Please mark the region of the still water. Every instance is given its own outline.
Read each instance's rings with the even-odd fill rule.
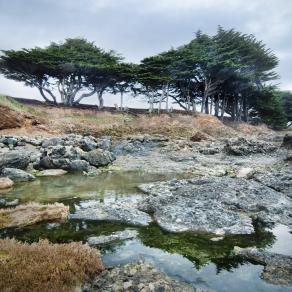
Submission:
[[[216,242],[211,241],[212,235],[208,234],[193,234],[189,233],[175,234],[163,231],[155,224],[145,227],[137,227],[115,222],[100,222],[77,220],[70,220],[64,223],[44,223],[22,228],[7,229],[0,232],[0,237],[14,237],[20,240],[31,242],[37,241],[41,238],[46,238],[53,242],[85,241],[90,236],[106,235],[129,227],[138,230],[139,234],[138,238],[119,243],[109,244],[101,247],[103,259],[105,266],[113,266],[140,260],[152,263],[171,277],[187,282],[197,287],[205,288],[216,291],[292,291],[292,289],[287,287],[268,284],[260,278],[264,266],[252,264],[232,254],[233,246],[248,247],[255,246],[271,251],[288,255],[292,255],[292,235],[287,227],[279,225],[272,230],[267,230],[256,228],[256,233],[252,235],[234,236],[226,236],[223,240]],[[111,173],[104,173],[96,177],[89,177],[78,175],[67,175],[59,177],[43,177],[32,182],[18,185],[9,192],[0,196],[10,199],[19,199],[21,203],[30,201],[47,202],[62,202],[70,206],[71,212],[80,204],[89,199],[102,200],[112,199],[121,196],[130,196],[138,193],[137,185],[147,182],[151,182],[184,177],[175,175],[163,175],[138,172],[115,172]]]

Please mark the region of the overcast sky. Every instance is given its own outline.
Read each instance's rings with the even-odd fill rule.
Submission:
[[[128,61],[137,62],[143,58],[180,45],[189,42],[198,29],[211,34],[215,33],[218,25],[222,25],[225,29],[234,28],[245,33],[252,33],[274,51],[280,60],[278,71],[281,77],[279,81],[281,89],[292,90],[292,0],[134,0],[0,0],[0,49],[16,49],[47,45],[52,41],[61,41],[69,37],[84,37],[105,49],[113,49],[122,54]],[[14,96],[30,98],[39,98],[37,89],[26,88],[22,84],[0,77],[0,93]],[[106,104],[114,104],[110,96]],[[131,100],[125,101],[130,105]]]

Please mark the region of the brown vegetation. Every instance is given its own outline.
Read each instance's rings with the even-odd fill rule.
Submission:
[[[30,225],[43,221],[52,220],[58,220],[67,219],[69,212],[69,207],[61,203],[50,204],[44,205],[37,203],[27,203],[29,204],[20,205],[14,208],[0,209],[0,228],[18,227]]]
[[[100,257],[98,250],[91,248],[87,245],[81,243],[59,244],[51,244],[46,240],[31,244],[21,243],[13,239],[5,239],[0,241],[0,291],[6,292],[15,291],[44,291],[74,291],[76,287],[80,287],[84,282],[91,279],[103,269]]]
[[[77,133],[85,135],[92,135],[98,137],[106,135],[113,136],[113,138],[119,139],[128,135],[145,134],[161,134],[173,138],[184,138],[189,139],[198,131],[205,135],[211,139],[245,136],[273,135],[273,132],[264,125],[257,126],[253,126],[246,123],[232,122],[227,119],[223,122],[219,119],[211,115],[199,113],[189,115],[180,113],[164,114],[159,115],[155,114],[151,115],[145,113],[136,115],[117,112],[99,111],[95,109],[85,108],[77,108],[57,107],[45,105],[37,104],[33,105],[25,105],[25,112],[33,113],[34,116],[41,117],[42,124],[37,126],[27,125],[18,130],[6,130],[1,132],[5,134],[10,133],[20,135],[32,135],[41,134],[43,135]],[[22,109],[21,103],[18,107]],[[17,107],[14,102],[13,107]]]

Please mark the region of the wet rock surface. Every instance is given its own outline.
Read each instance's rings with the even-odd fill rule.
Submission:
[[[109,235],[93,236],[88,238],[87,240],[88,244],[92,246],[101,245],[114,242],[121,241],[125,240],[130,239],[136,238],[138,236],[138,232],[135,230],[128,229],[123,231],[118,231],[113,233]]]
[[[7,177],[8,177],[15,182],[20,182],[31,181],[35,179],[35,176],[23,170],[14,168],[4,168],[0,173],[0,175]]]
[[[280,193],[253,181],[249,181],[242,179],[226,177],[210,177],[204,179],[178,180],[167,182],[141,185],[140,189],[148,194],[139,205],[139,209],[152,214],[155,220],[163,229],[173,232],[191,231],[200,232],[209,232],[219,234],[249,234],[253,232],[252,219],[257,219],[267,224],[284,223],[282,224],[292,225],[292,201],[287,197]]]
[[[143,226],[147,226],[153,219],[146,213],[142,211],[138,210],[137,206],[141,199],[141,195],[132,196],[124,198],[121,197],[116,199],[108,200],[104,202],[94,201],[88,201],[84,202],[80,206],[76,206],[76,212],[70,215],[71,219],[93,220],[102,221],[100,220],[114,221],[118,221],[130,224]]]
[[[141,291],[145,292],[152,291],[172,291],[189,292],[197,290],[188,284],[171,279],[163,273],[154,268],[152,265],[145,263],[134,263],[132,264],[128,264],[123,266],[119,266],[112,269],[108,269],[102,272],[93,282],[88,284],[83,287],[83,292],[97,291],[102,292],[127,291]]]
[[[292,257],[284,255],[263,251],[259,250],[255,248],[244,248],[246,249],[235,248],[235,254],[243,257],[251,261],[264,265],[264,269],[261,276],[264,280],[271,284],[292,286]]]

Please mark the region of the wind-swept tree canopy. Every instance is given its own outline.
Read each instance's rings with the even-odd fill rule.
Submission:
[[[211,36],[199,31],[189,43],[173,49],[143,59],[138,65],[134,64],[123,63],[121,58],[112,51],[107,52],[84,39],[68,39],[63,43],[53,43],[45,48],[24,49],[17,51],[12,50],[4,51],[0,59],[0,72],[7,78],[23,82],[27,85],[38,88],[41,94],[46,101],[55,103],[59,100],[66,105],[78,104],[84,98],[96,93],[100,108],[104,107],[103,93],[107,91],[114,94],[120,93],[120,108],[123,109],[123,97],[126,92],[132,91],[135,96],[139,94],[145,96],[149,105],[149,111],[153,112],[155,104],[158,104],[158,112],[162,111],[162,104],[165,103],[165,110],[169,111],[169,102],[171,101],[187,111],[198,111],[214,115],[223,119],[226,115],[237,121],[245,121],[258,115],[264,121],[276,127],[275,122],[284,126],[285,115],[282,106],[289,108],[289,95],[281,99],[277,90],[270,86],[272,81],[278,78],[277,73],[274,71],[278,64],[278,60],[274,53],[252,35],[243,34],[233,29],[226,30],[219,26],[216,34]]]
[[[102,89],[112,78],[112,72],[121,59],[111,51],[107,52],[97,47],[92,43],[84,39],[68,39],[63,43],[51,43],[51,45],[45,48],[24,49],[17,51],[12,50],[2,51],[3,55],[1,57],[0,70],[7,78],[23,82],[28,86],[34,87],[38,88],[43,98],[48,102],[57,103],[58,99],[56,92],[58,92],[61,102],[67,105],[72,105],[79,102],[84,98],[94,94]]]

